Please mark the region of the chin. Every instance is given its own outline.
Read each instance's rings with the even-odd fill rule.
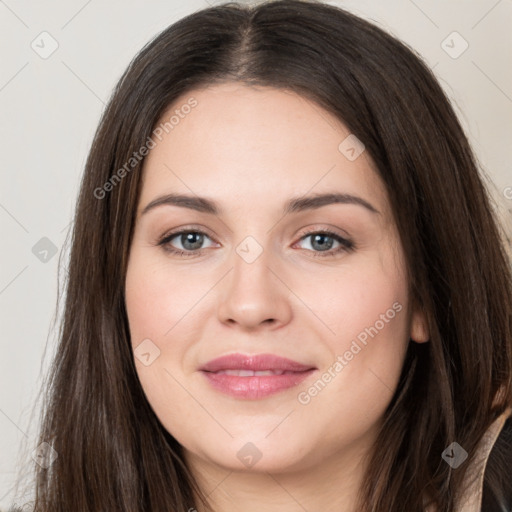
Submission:
[[[227,470],[232,471],[254,473],[281,473],[305,469],[308,465],[305,457],[304,442],[298,442],[299,450],[296,443],[291,443],[287,446],[283,446],[283,441],[276,438],[273,442],[266,439],[262,436],[254,436],[253,440],[247,436],[232,440],[229,444],[218,446],[218,438],[216,442],[217,446],[215,452],[208,450],[194,450],[196,457],[209,460],[211,464],[222,467]]]

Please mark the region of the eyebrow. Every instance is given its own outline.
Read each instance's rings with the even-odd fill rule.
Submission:
[[[283,209],[283,215],[319,208],[331,204],[351,204],[361,206],[375,214],[381,214],[376,208],[364,199],[350,194],[338,193],[329,193],[325,194],[318,194],[293,198],[286,203]],[[157,197],[153,200],[142,210],[141,215],[143,215],[155,208],[164,205],[172,205],[190,209],[213,215],[221,215],[223,212],[218,203],[213,200],[203,197],[172,193]]]

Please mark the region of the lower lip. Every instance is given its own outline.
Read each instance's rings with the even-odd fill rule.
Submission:
[[[303,381],[315,371],[315,368],[307,371],[288,373],[280,375],[258,376],[239,377],[239,376],[202,371],[208,380],[212,387],[226,394],[239,398],[253,400],[261,399],[293,387],[297,385]]]

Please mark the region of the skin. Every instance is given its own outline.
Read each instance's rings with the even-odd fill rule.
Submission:
[[[189,92],[171,105],[163,120],[193,96],[199,104],[152,148],[144,163],[143,183],[126,278],[126,303],[133,348],[149,338],[161,353],[148,367],[135,358],[138,375],[148,400],[162,424],[183,445],[185,459],[216,511],[294,511],[298,510],[353,511],[366,466],[365,461],[398,381],[409,341],[428,342],[428,331],[423,313],[411,310],[401,244],[384,186],[366,151],[351,162],[337,147],[351,133],[340,121],[312,102],[292,92],[228,82]],[[199,369],[202,363],[235,351],[247,354],[272,353],[317,367],[317,371],[300,385],[258,401],[230,397],[212,388]],[[352,341],[398,302],[402,309],[386,323],[308,404],[299,403],[298,393],[307,389],[350,348]],[[333,192],[352,194],[370,203],[378,213],[357,204],[332,204],[283,216],[283,204],[292,197]],[[178,228],[206,231],[201,254],[192,257],[171,254],[157,241]],[[162,205],[141,213],[154,198],[170,193],[182,193],[216,200],[223,210],[218,216],[174,205]],[[327,228],[354,242],[355,250],[332,253],[341,245],[333,238],[329,256],[304,233],[305,228],[320,232]],[[250,264],[235,251],[247,236],[253,237],[262,249],[260,256]],[[242,463],[236,453],[249,442],[258,448],[262,458],[250,468]],[[178,235],[166,245],[183,250],[187,240]]]

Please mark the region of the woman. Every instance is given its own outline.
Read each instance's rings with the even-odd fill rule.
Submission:
[[[250,510],[439,511],[510,510],[510,414],[512,403],[511,273],[501,236],[467,140],[450,105],[429,69],[407,47],[376,27],[336,7],[313,2],[282,0],[248,8],[232,4],[198,11],[166,29],[140,52],[119,82],[103,116],[87,162],[76,212],[61,340],[48,385],[48,401],[40,438],[45,447],[37,475],[35,511],[203,511]]]

